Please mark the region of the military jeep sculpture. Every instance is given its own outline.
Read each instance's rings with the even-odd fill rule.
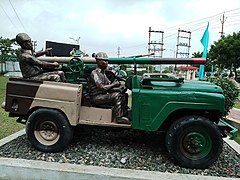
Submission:
[[[71,141],[73,134],[73,126],[84,124],[102,126],[112,126],[122,128],[129,128],[147,131],[165,131],[165,144],[170,156],[180,165],[184,167],[197,168],[206,168],[217,160],[222,150],[223,142],[222,137],[225,137],[225,130],[231,130],[228,126],[219,125],[220,120],[224,111],[224,98],[222,88],[208,82],[192,81],[185,81],[180,78],[152,78],[135,75],[128,77],[125,83],[126,88],[132,91],[132,105],[129,115],[132,124],[119,124],[112,122],[112,111],[111,107],[96,107],[92,105],[87,96],[87,82],[86,77],[89,75],[91,63],[95,62],[95,58],[76,58],[68,63],[65,67],[65,72],[70,83],[64,83],[44,81],[36,81],[10,78],[7,84],[5,109],[11,116],[18,117],[17,122],[26,123],[26,133],[30,142],[36,149],[46,152],[57,152],[63,150]],[[151,58],[134,58],[110,58],[108,63],[119,64],[164,64],[185,63],[189,64],[198,63],[204,63],[204,59],[185,59]],[[69,58],[45,58],[46,62],[50,60],[65,63],[69,61]]]

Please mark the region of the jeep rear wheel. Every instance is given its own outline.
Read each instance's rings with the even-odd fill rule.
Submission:
[[[217,160],[222,150],[223,143],[221,135],[219,131],[213,122],[204,117],[198,116],[188,116],[181,118],[173,123],[169,129],[166,136],[166,146],[170,156],[180,165],[184,167],[191,168],[198,168],[202,169],[206,168],[210,165]]]
[[[26,126],[26,133],[29,140],[32,146],[37,149],[44,152],[57,152],[63,150],[70,142],[72,138],[73,134],[72,128],[68,122],[67,118],[60,112],[56,110],[50,109],[39,109],[35,111],[29,116]]]

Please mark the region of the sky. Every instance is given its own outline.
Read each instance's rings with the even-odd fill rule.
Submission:
[[[225,35],[240,31],[240,0],[86,0],[13,0],[0,0],[0,20],[1,24],[0,31],[0,36],[7,38],[14,38],[19,32],[26,32],[32,39],[37,41],[37,51],[45,47],[45,40],[73,44],[79,43],[82,50],[89,54],[102,51],[106,52],[109,57],[117,57],[118,51],[118,47],[120,47],[120,56],[130,56],[148,53],[148,34],[149,27],[157,31],[163,31],[163,40],[164,46],[163,57],[174,57],[176,52],[178,29],[189,31],[191,32],[190,49],[190,55],[194,52],[203,50],[200,40],[209,21],[209,29],[210,37],[209,46],[220,38],[221,24],[222,15],[225,11],[225,16],[224,31]],[[160,41],[161,37],[155,32],[151,37],[151,41]],[[186,52],[186,47],[178,50]],[[183,37],[190,34],[179,34]],[[180,41],[187,41],[181,37]],[[79,42],[76,41],[80,37]]]

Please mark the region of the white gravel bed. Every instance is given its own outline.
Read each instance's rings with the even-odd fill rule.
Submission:
[[[186,169],[174,164],[170,157],[168,155],[164,147],[164,141],[160,133],[148,133],[130,130],[96,127],[82,126],[84,127],[76,127],[73,141],[68,148],[61,152],[57,153],[46,153],[40,152],[34,149],[27,140],[26,135],[21,136],[14,140],[0,147],[0,157],[12,158],[16,158],[54,162],[78,164],[99,166],[120,168],[164,172],[189,174],[217,176],[224,177],[233,177],[240,178],[240,155],[225,143],[224,144],[223,151],[218,160],[212,166],[205,170],[193,169]]]

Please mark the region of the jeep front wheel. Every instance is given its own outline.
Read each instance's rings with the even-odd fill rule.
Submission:
[[[166,146],[170,156],[181,166],[189,168],[198,168],[202,169],[206,168],[210,165],[217,160],[222,150],[223,143],[221,135],[215,124],[208,119],[204,117],[195,115],[197,116],[186,116],[174,122],[169,129],[166,136]]]
[[[72,138],[73,134],[72,128],[69,123],[66,117],[60,112],[56,110],[50,109],[39,109],[35,111],[29,116],[26,126],[26,133],[29,140],[32,146],[41,151],[46,152],[57,152],[63,150],[70,142]]]

